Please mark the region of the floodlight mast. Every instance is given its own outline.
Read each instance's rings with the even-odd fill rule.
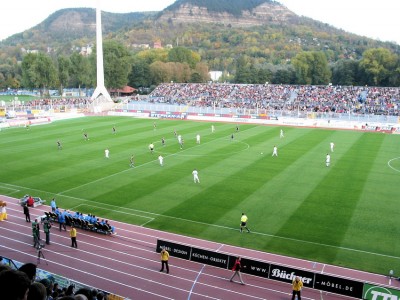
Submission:
[[[92,96],[92,100],[97,99],[102,94],[108,101],[112,102],[111,97],[105,87],[104,80],[104,68],[103,51],[102,28],[101,16],[100,1],[97,1],[96,14],[96,47],[97,69],[97,86]]]

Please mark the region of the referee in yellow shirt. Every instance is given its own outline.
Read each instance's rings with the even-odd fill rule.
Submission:
[[[240,230],[241,234],[243,230],[244,227],[246,229],[249,234],[250,232],[250,231],[247,226],[247,222],[248,218],[245,214],[246,213],[242,213],[241,219]]]

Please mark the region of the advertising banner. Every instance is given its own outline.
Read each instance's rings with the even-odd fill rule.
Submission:
[[[179,244],[161,240],[157,240],[157,246],[156,250],[159,254],[161,251],[162,247],[166,247],[164,248],[169,252],[170,256],[172,256],[188,260],[190,259],[190,255],[191,247]]]
[[[325,291],[343,295],[350,296],[356,298],[362,298],[363,286],[364,284],[361,282],[340,278],[326,275],[322,274],[315,274],[315,281],[314,288]]]
[[[195,261],[196,262],[226,269],[228,266],[228,260],[229,256],[225,254],[215,252],[196,248],[192,248],[191,259],[191,261]]]
[[[306,271],[296,269],[282,266],[271,264],[270,273],[269,279],[276,280],[289,283],[293,283],[292,282],[297,275],[302,281],[304,286],[312,288],[313,287],[314,279],[314,273]]]
[[[362,299],[369,300],[399,300],[400,298],[400,291],[394,289],[377,286],[369,284],[364,284],[363,296]]]

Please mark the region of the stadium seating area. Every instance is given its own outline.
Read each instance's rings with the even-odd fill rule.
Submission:
[[[364,114],[387,115],[400,116],[400,87],[375,87],[361,86],[357,87],[351,86],[335,86],[331,85],[323,86],[297,85],[253,84],[223,84],[165,83],[156,87],[149,96],[149,101],[153,102],[186,105],[204,107],[214,107],[212,106],[249,109],[290,110],[313,112],[360,113]]]
[[[48,299],[50,300],[65,299],[64,297],[71,297],[68,299],[108,300],[123,300],[123,298],[116,295],[110,295],[104,291],[82,285],[71,281],[65,278],[60,283],[55,280],[56,277],[47,272],[39,271],[36,265],[32,263],[21,264],[5,257],[0,257],[0,279],[1,295],[6,299],[23,299],[19,297],[24,294],[24,290],[29,289],[28,295],[27,299]],[[48,275],[44,277],[44,272]],[[56,276],[60,279],[62,277]]]

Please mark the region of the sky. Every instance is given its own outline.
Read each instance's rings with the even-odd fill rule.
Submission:
[[[395,42],[400,46],[400,33],[398,30],[400,27],[400,1],[393,0],[283,0],[277,0],[282,4],[295,13],[299,15],[308,17],[326,23],[343,30],[360,35],[383,41]],[[45,20],[49,15],[62,8],[85,7],[95,8],[99,2],[103,11],[123,13],[150,11],[160,11],[175,2],[175,0],[148,0],[146,1],[136,0],[18,0],[7,0],[1,5],[0,18],[0,41],[14,34],[19,33],[31,28]]]

